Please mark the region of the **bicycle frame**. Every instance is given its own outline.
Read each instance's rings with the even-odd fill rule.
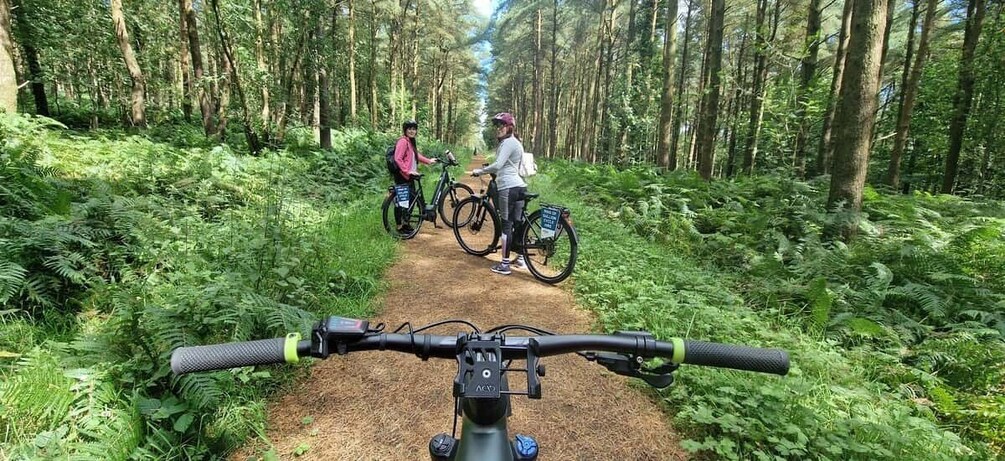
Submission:
[[[519,237],[523,235],[523,229],[528,223],[530,214],[527,205],[532,199],[525,201],[524,207],[522,208],[520,220],[514,223],[513,234],[512,251],[519,254],[525,246]],[[494,193],[496,189],[495,182],[495,176],[493,175],[486,186],[483,180],[483,187],[480,192],[482,193],[481,199],[482,205],[480,209],[482,214],[475,219],[484,219],[484,215],[487,211],[486,208],[491,207],[498,213],[498,209],[495,202]],[[541,203],[541,207],[551,207],[558,208],[562,217],[566,219],[571,225],[570,210],[566,207]],[[549,250],[545,245],[539,244],[533,244],[526,247],[529,249],[536,249]],[[500,250],[502,245],[497,245],[491,249],[494,252]],[[558,228],[558,236],[561,236],[562,228]]]
[[[421,178],[415,181],[418,185],[417,197],[421,197],[421,201],[410,203],[410,209],[416,203],[420,203],[424,205],[422,212],[423,220],[435,222],[436,218],[436,209],[445,198],[450,191],[453,183],[449,175],[448,168],[451,165],[441,160],[442,168],[439,178],[433,192],[432,202],[426,203],[422,194],[421,183]]]
[[[444,433],[439,434],[431,439],[429,446],[430,456],[433,461],[501,461],[532,460],[536,459],[536,440],[533,444],[535,448],[534,456],[525,456],[517,450],[516,444],[522,442],[526,445],[531,438],[518,433],[511,441],[508,431],[508,416],[511,412],[510,396],[506,394],[497,399],[479,399],[459,398],[458,404],[461,409],[463,418],[461,438],[457,439]],[[504,375],[502,379],[504,389],[508,390],[508,383]]]

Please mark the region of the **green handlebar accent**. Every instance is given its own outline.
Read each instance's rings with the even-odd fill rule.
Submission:
[[[287,334],[285,338],[284,349],[284,358],[287,363],[296,363],[299,361],[299,357],[297,353],[297,345],[301,338],[300,333],[296,332]]]
[[[671,359],[673,363],[679,364],[683,363],[685,356],[685,344],[683,339],[675,337],[670,339],[673,346],[673,351]]]

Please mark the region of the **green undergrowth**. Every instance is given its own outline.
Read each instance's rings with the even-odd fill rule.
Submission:
[[[300,366],[237,369],[223,372],[172,377],[169,364],[170,351],[179,346],[276,337],[291,331],[305,332],[322,315],[368,316],[374,312],[373,298],[384,289],[383,273],[394,258],[396,244],[382,230],[378,206],[387,183],[382,153],[393,137],[354,129],[334,133],[334,148],[324,152],[301,143],[253,157],[222,145],[206,146],[191,139],[183,127],[173,139],[166,127],[135,136],[120,131],[72,132],[47,119],[4,116],[0,118],[0,314],[0,459],[165,459],[218,457],[252,437],[264,437],[265,400],[305,369]]]
[[[673,387],[660,393],[687,439],[681,445],[698,455],[726,459],[988,459],[1002,456],[1005,389],[1001,388],[1005,355],[1001,280],[1005,280],[1002,210],[1000,204],[970,202],[954,197],[888,196],[869,190],[865,204],[869,214],[858,241],[850,245],[819,241],[829,216],[820,211],[827,194],[818,184],[768,177],[710,184],[682,173],[664,177],[642,168],[625,171],[565,162],[547,162],[530,187],[570,206],[582,243],[573,286],[578,300],[598,313],[601,330],[646,329],[663,339],[677,337],[786,349],[791,355],[792,370],[784,377],[683,365]]]

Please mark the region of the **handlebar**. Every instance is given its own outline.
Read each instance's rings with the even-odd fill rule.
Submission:
[[[286,337],[244,342],[178,348],[172,353],[171,368],[175,374],[226,369],[243,366],[276,364],[297,362],[301,357],[327,358],[331,353],[343,355],[353,351],[388,350],[414,354],[423,360],[430,358],[457,359],[466,343],[492,341],[498,346],[501,360],[526,359],[589,351],[598,351],[625,354],[634,359],[664,358],[675,364],[689,364],[784,375],[789,371],[789,358],[786,351],[673,338],[669,341],[658,341],[646,332],[619,332],[612,335],[584,334],[520,337],[501,334],[461,333],[455,336],[386,333],[368,329],[368,321],[331,317],[315,326],[310,340],[301,340],[299,334],[291,334]]]

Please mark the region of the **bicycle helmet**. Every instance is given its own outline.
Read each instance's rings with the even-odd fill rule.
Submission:
[[[500,124],[508,126],[515,126],[515,118],[509,113],[505,112],[501,112],[492,117],[492,124]]]
[[[406,120],[402,125],[402,133],[406,132],[409,128],[413,128],[418,129],[418,123],[414,120],[409,119],[411,120]]]

